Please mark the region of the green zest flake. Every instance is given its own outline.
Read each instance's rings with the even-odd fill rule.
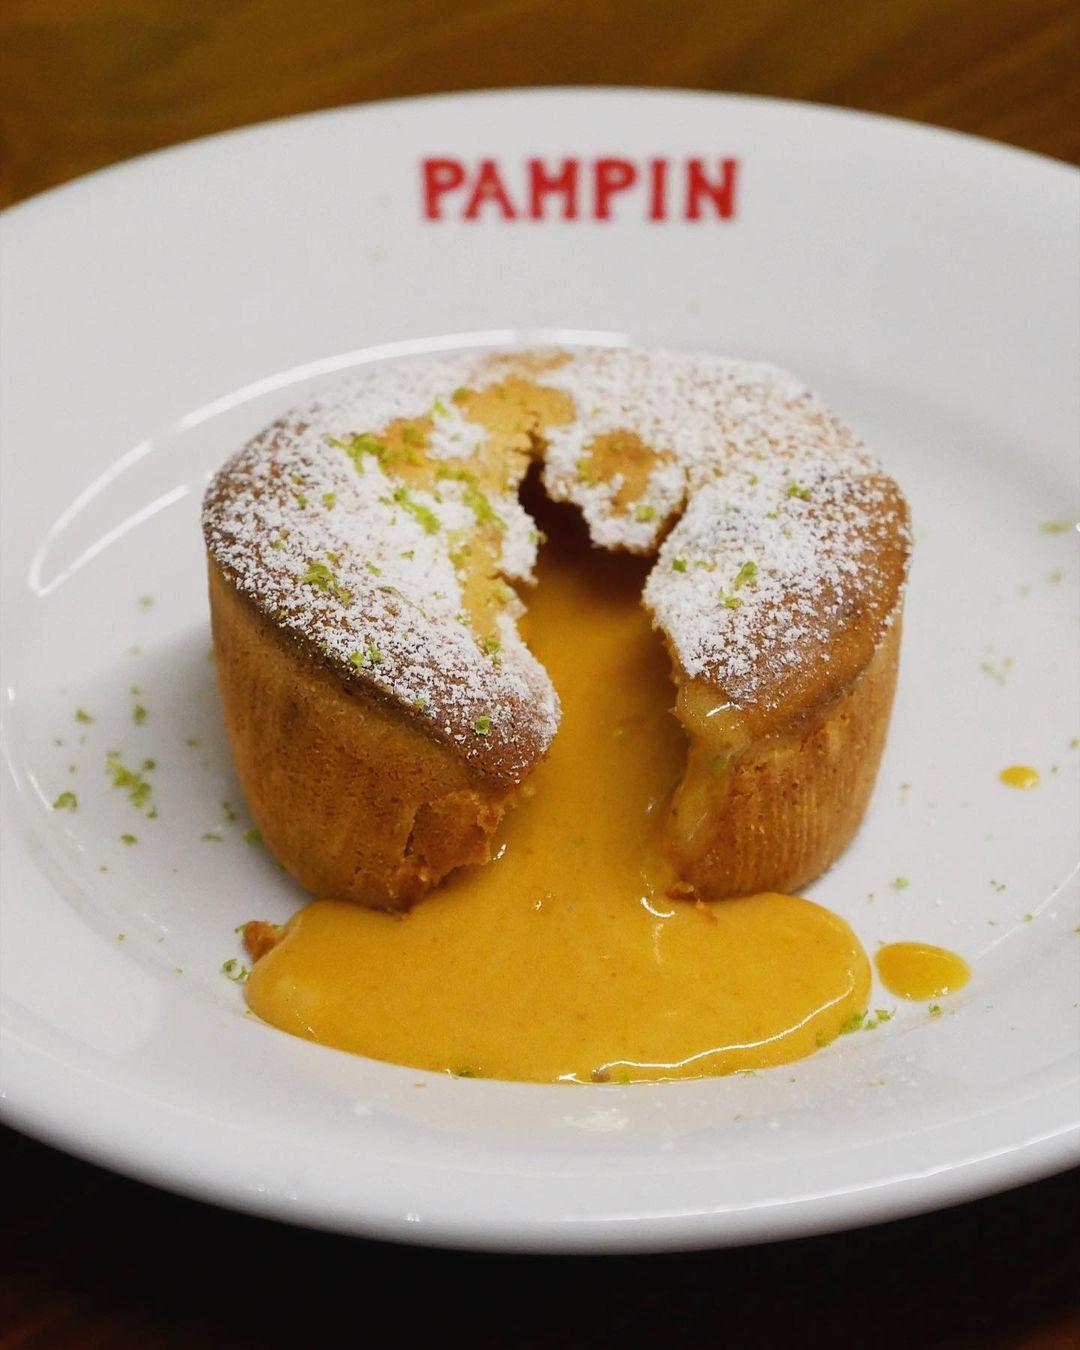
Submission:
[[[672,570],[676,572],[683,573],[687,573],[687,560],[684,558],[675,558],[672,563]]]
[[[496,604],[503,605],[509,604],[516,594],[508,585],[502,582],[496,582],[492,589],[492,599]]]
[[[709,560],[697,560],[693,563],[695,568],[711,573],[715,571],[717,564]]]
[[[247,968],[235,958],[230,958],[224,962],[221,968],[222,973],[234,982],[240,983],[247,979],[249,972]]]
[[[575,467],[577,472],[577,476],[580,481],[590,486],[596,484],[596,477],[589,457],[583,456],[576,461]]]
[[[133,719],[137,726],[144,723],[148,715],[145,707],[140,704],[136,704],[133,709]]]
[[[733,590],[737,590],[743,585],[752,581],[756,578],[758,571],[757,564],[751,561],[746,561],[741,566],[733,582]]]
[[[413,699],[411,705],[415,710],[420,711],[424,710],[427,705],[427,699],[423,696],[418,696]]]
[[[390,595],[405,605],[417,610],[426,620],[427,618],[426,613],[418,603],[414,601],[395,586],[387,584],[383,584],[378,587],[379,591]]]
[[[415,558],[415,550],[411,549],[400,552],[400,558],[411,561]]]
[[[407,423],[402,426],[401,434],[403,443],[407,446],[414,447],[422,445],[423,441],[423,433],[410,423]]]
[[[823,1048],[830,1043],[830,1038],[820,1031],[815,1034],[815,1040],[817,1048]]]
[[[495,634],[488,634],[483,640],[481,645],[485,653],[491,656],[496,656],[499,652],[501,648],[501,641]]]
[[[906,890],[910,883],[908,878],[904,876],[897,876],[891,883],[894,890],[901,891]]]
[[[1045,534],[1059,534],[1069,532],[1074,526],[1074,522],[1066,520],[1043,521],[1039,526],[1040,531]]]
[[[1012,658],[1006,658],[1001,662],[1000,667],[996,667],[988,661],[980,662],[980,669],[1000,685],[1005,685],[1007,675],[1013,664]]]
[[[284,539],[280,537],[272,541],[271,548],[275,551],[281,551],[284,547]]]
[[[791,483],[787,488],[784,495],[789,498],[797,498],[804,501],[810,501],[812,496],[810,489],[797,483]]]
[[[755,473],[750,473],[748,480],[749,486],[753,487],[757,485],[759,481],[759,476]]]
[[[324,591],[328,591],[332,588],[336,588],[336,581],[332,572],[326,564],[319,562],[312,562],[306,572],[301,578],[301,584],[311,584]]]
[[[260,832],[256,827],[251,827],[245,833],[243,837],[246,844],[253,847],[263,844],[262,837]]]
[[[201,837],[203,841],[214,842],[223,842],[223,837],[220,833],[214,832],[205,832]]]
[[[717,592],[718,596],[726,609],[737,609],[743,606],[742,600],[721,590]]]
[[[152,596],[146,595],[139,597],[138,602],[139,607],[143,609],[149,609],[154,603]]]
[[[322,495],[321,500],[323,505],[328,509],[332,509],[335,507],[337,498],[336,493],[332,491],[328,491]]]
[[[383,654],[374,643],[369,641],[364,651],[357,651],[352,653],[349,658],[350,664],[356,668],[360,668],[380,664],[383,659]]]
[[[52,810],[65,810],[76,811],[78,806],[76,794],[70,791],[65,791],[60,793],[52,805]]]
[[[361,474],[364,472],[363,457],[367,453],[373,456],[382,464],[386,461],[388,451],[386,445],[369,432],[357,435],[355,434],[343,439],[328,436],[328,443],[336,448],[342,449],[351,459],[357,472]]]
[[[862,1029],[866,1018],[866,1010],[851,1013],[853,1014],[841,1025],[839,1034],[849,1034],[858,1030]]]
[[[129,846],[137,844],[137,837],[129,833],[125,833],[120,836],[121,842]]]
[[[309,504],[309,500],[304,494],[296,494],[294,498],[296,504],[299,509],[302,510],[306,509]]]
[[[223,816],[228,823],[235,823],[238,817],[236,811],[227,800],[222,803]]]
[[[433,406],[433,414],[444,417],[449,415],[449,411],[441,400],[436,400]]]
[[[153,787],[143,775],[154,767],[154,761],[146,760],[141,771],[132,770],[123,765],[118,752],[110,751],[106,757],[106,770],[111,776],[114,787],[126,792],[133,806],[140,810],[149,803]]]
[[[305,573],[300,579],[300,584],[308,584],[313,585],[319,590],[332,593],[343,604],[348,602],[349,596],[348,591],[339,585],[334,574],[326,564],[321,562],[311,562]]]
[[[433,512],[425,506],[412,500],[406,488],[400,487],[393,492],[393,501],[411,513],[427,534],[434,534],[438,532],[440,527],[440,522]]]
[[[646,523],[654,520],[657,514],[655,506],[643,502],[636,507],[634,515],[635,521],[639,523]]]
[[[81,708],[76,708],[74,715],[74,720],[80,724],[89,724],[93,723],[94,719],[91,715]]]
[[[491,725],[491,717],[487,713],[474,720],[473,728],[478,735],[485,736],[490,733]]]
[[[466,1066],[461,1066],[450,1071],[451,1075],[458,1078],[475,1078],[479,1076],[473,1068]]]
[[[930,1005],[928,1009],[930,1016],[934,1017],[938,1017],[942,1015],[942,1009],[940,1005],[935,1003]]]
[[[505,523],[493,509],[486,495],[473,484],[467,484],[464,490],[463,499],[466,506],[473,511],[478,524],[492,524],[501,531],[506,529]]]
[[[372,574],[378,576],[382,574],[382,569],[374,563],[370,561],[365,561],[365,568]]]
[[[530,530],[529,535],[529,541],[534,544],[540,546],[547,542],[547,536],[545,532],[535,528]]]

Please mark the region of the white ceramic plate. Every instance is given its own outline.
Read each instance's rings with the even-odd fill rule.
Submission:
[[[1077,519],[1078,297],[1074,171],[1009,149],[888,120],[767,101],[680,93],[545,91],[430,99],[325,113],[202,141],[115,168],[17,207],[3,218],[3,644],[5,763],[3,807],[3,1114],[19,1128],[114,1169],[199,1197],[297,1222],[396,1239],[504,1249],[616,1251],[747,1242],[874,1222],[1007,1187],[1065,1167],[1078,1156],[1078,570],[1075,532],[1039,526]],[[251,848],[218,717],[209,647],[197,507],[207,475],[250,433],[339,372],[411,352],[521,341],[626,341],[771,359],[801,374],[862,431],[911,495],[917,536],[898,703],[875,801],[854,847],[810,893],[849,918],[864,942],[926,938],[963,952],[975,976],[938,1018],[911,1004],[878,1030],[847,1036],[810,1060],[762,1075],[676,1084],[579,1088],[452,1080],[316,1048],[245,1017],[241,991],[220,973],[246,917],[285,918],[302,897],[259,849]],[[506,220],[490,200],[474,222],[459,219],[481,158],[494,158],[519,210],[525,159],[581,159],[579,220]],[[592,220],[594,161],[627,158],[649,186],[652,158],[670,160],[670,218],[651,221],[641,186],[614,196],[610,220]],[[691,156],[739,160],[731,219],[682,220],[681,162]],[[158,819],[142,817],[104,774],[109,748],[136,764],[150,757]],[[447,219],[422,219],[419,161],[436,155],[465,162],[467,184],[441,198]],[[1000,785],[998,770],[1017,761],[1038,767],[1042,786],[1025,794]],[[65,790],[77,792],[78,812],[50,809]]]

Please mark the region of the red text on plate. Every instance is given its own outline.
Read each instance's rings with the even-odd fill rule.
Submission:
[[[424,158],[420,163],[423,217],[430,221],[522,220],[605,221],[634,217],[651,221],[730,220],[736,216],[739,161],[734,158],[655,158],[639,161],[619,157],[544,159],[533,158],[510,166],[490,157],[471,161],[449,156]]]

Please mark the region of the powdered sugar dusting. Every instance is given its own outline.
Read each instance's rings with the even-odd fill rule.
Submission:
[[[768,696],[791,669],[811,659],[827,662],[837,630],[854,617],[867,617],[880,638],[897,604],[896,556],[907,552],[906,510],[898,491],[854,434],[797,378],[770,365],[712,357],[619,349],[585,351],[544,378],[570,396],[579,412],[574,424],[550,432],[545,481],[552,495],[581,506],[595,543],[649,553],[672,518],[686,504],[685,513],[667,536],[644,592],[644,601],[671,644],[686,675],[712,680],[735,703]],[[591,444],[615,431],[630,431],[667,458],[654,466],[635,512],[612,509],[617,482],[589,483],[580,468]]]
[[[346,437],[377,431],[394,420],[432,415],[434,457],[467,460],[484,441],[484,430],[464,421],[451,400],[456,387],[481,379],[476,358],[411,362],[372,371],[265,431],[229,463],[210,487],[203,519],[209,548],[240,589],[285,629],[312,642],[335,667],[405,705],[472,760],[496,762],[501,773],[517,778],[549,743],[558,720],[558,701],[549,680],[518,635],[515,620],[522,606],[509,587],[496,620],[497,651],[484,649],[465,612],[461,579],[450,558],[455,543],[475,530],[475,511],[466,502],[467,484],[448,477],[434,492],[407,488],[371,454],[348,454]],[[504,525],[500,571],[508,578],[529,579],[535,562],[537,536],[515,495],[490,502]]]
[[[465,415],[454,391],[483,389],[514,372],[516,358],[464,355],[376,367],[266,430],[227,464],[208,491],[203,523],[210,552],[244,594],[339,672],[410,708],[479,767],[519,780],[546,749],[557,726],[558,702],[550,681],[516,633],[520,602],[507,587],[492,622],[497,639],[480,636],[469,620],[456,551],[493,512],[498,527],[495,571],[505,579],[530,581],[536,557],[536,533],[511,484],[478,502],[467,471],[488,444],[488,431]],[[652,553],[668,527],[643,597],[687,676],[709,678],[737,701],[770,697],[770,688],[808,660],[828,660],[830,640],[853,614],[869,614],[882,632],[899,598],[895,573],[880,564],[884,551],[907,553],[903,500],[857,439],[795,378],[768,366],[705,357],[584,348],[558,364],[520,365],[520,376],[568,396],[575,414],[567,425],[547,426],[539,439],[549,493],[581,507],[597,545]],[[410,486],[368,443],[397,420],[427,419],[426,457],[442,466],[430,487]],[[651,452],[633,502],[620,501],[621,471],[593,482],[581,467],[598,438],[630,432]]]

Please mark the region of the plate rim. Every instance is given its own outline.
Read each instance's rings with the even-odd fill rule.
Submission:
[[[933,1164],[857,1185],[843,1184],[774,1201],[698,1210],[540,1219],[484,1209],[417,1216],[400,1205],[359,1211],[327,1208],[324,1198],[243,1181],[215,1156],[209,1168],[191,1169],[176,1153],[154,1149],[144,1116],[138,1126],[124,1118],[119,1130],[56,1114],[43,1106],[11,1103],[6,1089],[0,1093],[0,1120],[20,1133],[135,1181],[236,1212],[306,1228],[410,1246],[524,1254],[618,1255],[717,1249],[824,1235],[907,1218],[1001,1193],[1080,1166],[1080,1119],[1022,1142],[976,1150],[957,1161]],[[175,1117],[176,1105],[144,1098],[142,1105],[165,1119]],[[1064,1097],[1076,1084],[1062,1082],[1048,1088],[1046,1094]],[[18,1042],[7,1050],[34,1055],[34,1050]],[[516,1084],[528,1090],[546,1091],[549,1084]],[[649,1090],[657,1085],[641,1084],[615,1091]],[[316,1046],[320,1052],[343,1057],[346,1052]],[[323,1145],[305,1143],[307,1150],[331,1152]],[[1007,1112],[1016,1104],[1006,1101],[997,1110]],[[0,1046],[11,1040],[0,1027]],[[448,1170],[435,1165],[429,1169],[435,1176]],[[936,1135],[953,1124],[926,1131]]]

